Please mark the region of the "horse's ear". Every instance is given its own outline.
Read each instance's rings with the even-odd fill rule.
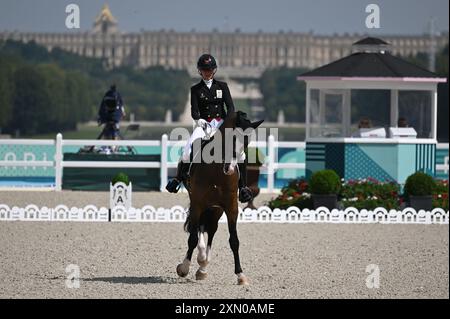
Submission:
[[[263,120],[261,120],[259,121],[253,122],[249,125],[254,129],[255,129],[259,126],[265,121]]]

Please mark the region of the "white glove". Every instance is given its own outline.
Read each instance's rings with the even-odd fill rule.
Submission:
[[[198,121],[197,119],[197,126],[202,127],[204,129],[206,128],[208,123],[207,121],[203,119],[199,119]]]

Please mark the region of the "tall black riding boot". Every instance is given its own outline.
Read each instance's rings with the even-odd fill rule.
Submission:
[[[247,186],[247,164],[245,161],[242,163],[238,163],[239,170],[240,174],[239,183],[239,200],[241,203],[245,203],[251,201],[253,197],[253,195],[251,191]]]
[[[169,192],[173,193],[177,193],[181,186],[181,184],[186,178],[190,163],[186,163],[181,160],[179,161],[177,168],[177,174],[175,178],[168,182],[166,189]]]

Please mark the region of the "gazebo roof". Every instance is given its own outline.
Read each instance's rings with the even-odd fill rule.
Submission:
[[[386,78],[403,79],[408,79],[412,78],[421,79],[425,79],[431,82],[443,82],[444,80],[434,73],[391,54],[384,50],[389,44],[380,39],[369,37],[354,43],[355,48],[370,48],[371,50],[354,53],[348,56],[326,65],[305,73],[297,79],[304,80],[335,78],[355,78],[367,80]]]
[[[387,45],[389,44],[381,39],[372,37],[368,37],[354,43],[353,45]]]
[[[303,77],[374,77],[407,78],[414,77],[419,78],[440,78],[437,74],[427,70],[387,53],[372,53],[358,52],[329,64],[305,73],[300,76]]]

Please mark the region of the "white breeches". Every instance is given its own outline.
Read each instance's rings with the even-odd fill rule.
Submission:
[[[202,127],[198,126],[195,127],[191,136],[190,137],[183,150],[182,156],[182,160],[186,162],[190,157],[193,142],[197,139],[210,139],[217,131],[224,121],[222,118],[219,122],[218,120],[214,119],[208,123],[208,125],[204,130]],[[245,152],[241,152],[240,160],[245,160]]]

